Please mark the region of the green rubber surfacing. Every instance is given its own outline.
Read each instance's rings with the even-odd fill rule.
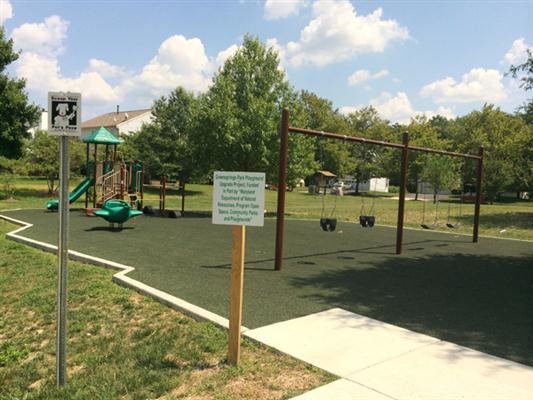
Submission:
[[[286,221],[283,272],[274,272],[275,220],[265,220],[265,228],[247,227],[243,325],[254,328],[337,307],[495,355],[533,366],[533,243],[480,237],[479,244],[472,244],[469,236],[411,230],[404,230],[404,255],[395,255],[395,229],[387,227],[362,228],[355,224],[339,222],[336,233],[321,232],[318,221]],[[123,231],[112,231],[102,219],[86,217],[81,211],[71,211],[70,248],[87,254],[130,265],[136,268],[129,276],[227,318],[230,276],[231,242],[231,227],[211,224],[210,217],[167,219],[142,216],[125,224]],[[23,236],[53,244],[57,243],[58,214],[37,210],[2,212],[6,216],[32,223],[34,227],[21,232]]]

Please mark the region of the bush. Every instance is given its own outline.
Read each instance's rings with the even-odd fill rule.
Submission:
[[[399,186],[389,185],[389,193],[399,193],[400,191],[400,190]]]

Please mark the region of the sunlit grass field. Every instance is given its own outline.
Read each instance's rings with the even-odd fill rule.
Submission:
[[[358,221],[363,202],[367,211],[373,206],[377,224],[396,226],[398,201],[393,195],[380,196],[378,192],[361,196],[346,195],[341,197],[329,195],[324,198],[320,195],[312,195],[303,190],[286,193],[286,213],[289,218],[320,219],[324,203],[324,213],[329,216],[335,207],[335,217],[342,221]],[[497,202],[493,205],[483,204],[481,208],[480,234],[498,237],[533,240],[533,201],[508,199],[504,202]],[[474,205],[470,203],[460,204],[459,200],[455,198],[439,202],[437,215],[438,231],[454,231],[468,234],[472,232]],[[15,199],[0,199],[0,209],[23,208],[43,208],[48,199],[55,197],[47,194],[46,180],[19,178],[16,184]],[[186,190],[185,211],[196,211],[211,212],[212,187],[208,185],[188,184]],[[405,227],[419,228],[423,218],[424,201],[406,201]],[[274,216],[277,208],[277,191],[266,190],[265,206],[269,216]],[[181,199],[176,189],[168,187],[166,203],[168,209],[181,209]],[[159,201],[158,189],[148,187],[145,192],[145,203],[157,208]],[[425,205],[425,223],[432,224],[435,219],[435,207],[429,200]],[[445,226],[448,219],[448,208],[450,217],[449,222],[460,222],[461,226],[454,230]],[[79,207],[84,206],[84,195],[72,206]],[[71,188],[75,187],[80,179],[72,179]]]

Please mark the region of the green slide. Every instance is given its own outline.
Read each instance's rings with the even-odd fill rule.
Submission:
[[[75,201],[92,186],[94,182],[93,179],[86,178],[70,193],[69,198],[69,203],[73,203]],[[58,209],[59,200],[49,200],[46,206],[47,210],[52,211]]]

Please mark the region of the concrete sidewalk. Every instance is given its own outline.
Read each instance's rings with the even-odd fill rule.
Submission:
[[[431,400],[477,399],[482,400],[533,400],[533,368],[473,350],[352,313],[341,309],[335,308],[326,311],[248,331],[243,334],[260,341],[281,351],[339,376],[339,380],[297,397],[298,400],[314,400],[321,399],[344,400],[416,399]]]

